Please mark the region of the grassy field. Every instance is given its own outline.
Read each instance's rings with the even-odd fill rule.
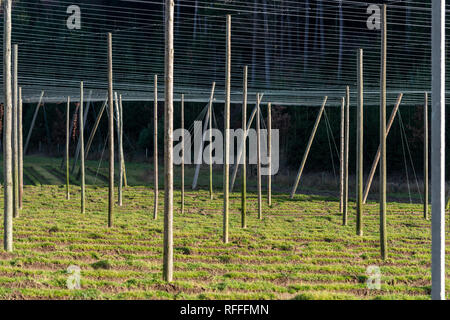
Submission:
[[[24,209],[19,218],[14,221],[14,254],[0,253],[0,299],[429,299],[431,278],[430,267],[430,223],[422,218],[421,206],[417,204],[389,203],[388,230],[390,258],[386,261],[379,260],[378,205],[370,202],[365,208],[365,234],[363,238],[355,235],[355,220],[354,203],[351,203],[349,226],[342,227],[338,199],[319,195],[297,195],[293,201],[285,194],[274,194],[272,208],[264,204],[263,221],[256,218],[256,195],[250,192],[248,202],[248,229],[240,229],[240,193],[231,194],[230,229],[230,244],[224,245],[221,241],[223,200],[219,192],[211,202],[207,191],[187,191],[185,213],[181,215],[179,209],[180,192],[175,193],[175,221],[174,225],[175,263],[174,283],[167,284],[162,281],[163,196],[160,197],[160,218],[156,221],[152,220],[153,194],[150,185],[151,175],[147,167],[140,164],[128,164],[127,170],[130,186],[124,190],[124,207],[116,207],[114,228],[107,229],[106,161],[96,174],[98,162],[88,162],[87,184],[95,184],[87,188],[87,212],[83,216],[80,212],[79,186],[71,186],[71,200],[65,200],[64,174],[60,167],[60,161],[38,158],[27,158],[25,168],[25,188]],[[382,272],[381,290],[367,290],[367,266],[378,265]],[[67,290],[67,268],[73,264],[81,268],[81,290]],[[218,170],[216,183],[219,187],[221,174]],[[199,183],[206,184],[207,178],[205,173]],[[450,283],[447,279],[447,293],[450,288]],[[3,223],[0,230],[3,235]]]

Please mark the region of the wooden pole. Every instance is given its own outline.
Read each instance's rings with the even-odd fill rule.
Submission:
[[[80,157],[81,145],[81,139],[78,140],[78,141],[76,150],[74,158],[74,162],[72,168],[72,172],[75,172],[76,164],[77,166],[78,158]],[[92,91],[90,91],[89,98],[87,105],[88,106],[84,109],[83,120],[83,128],[84,128],[86,124],[87,118],[90,108],[91,97]],[[81,171],[81,167],[78,174],[79,177]]]
[[[158,215],[159,184],[158,161],[158,82],[158,78],[156,74],[154,76],[154,137],[153,141],[154,147],[154,155],[153,159],[154,169],[154,206],[153,219],[156,220]]]
[[[364,179],[363,172],[363,154],[364,150],[363,145],[364,120],[363,116],[364,108],[364,91],[363,68],[363,49],[359,49],[357,56],[358,87],[357,120],[357,162],[356,166],[357,176],[356,187],[357,185],[356,202],[356,232],[358,236],[363,236],[363,185]]]
[[[19,166],[19,210],[23,209],[23,195],[24,191],[23,176],[23,106],[22,93],[22,89],[23,88],[19,87],[19,92],[18,115],[18,144],[19,150],[18,148]]]
[[[185,141],[184,132],[184,94],[182,94],[181,97],[181,128],[183,131],[182,143],[181,148],[181,214],[184,214],[185,191],[185,176],[184,178],[185,172],[185,163],[184,159],[185,153],[184,145]]]
[[[342,97],[341,104],[341,121],[340,142],[340,213],[343,214],[344,196],[344,162],[345,134],[345,97]]]
[[[24,149],[24,155],[28,154],[27,153],[28,147],[31,137],[32,132],[35,125],[36,120],[40,107],[41,106],[44,94],[44,91],[42,91],[41,94],[39,101],[36,107],[30,127],[27,137]]]
[[[213,97],[211,97],[209,105],[209,141],[210,145],[209,152],[209,184],[210,200],[213,200],[213,172],[212,153],[212,141],[213,143],[212,136],[212,122],[213,102]],[[215,81],[213,85],[215,88]]]
[[[94,138],[100,122],[103,114],[105,110],[107,103],[107,99],[103,104],[98,115],[95,123],[88,140],[85,152],[85,157],[88,158],[88,155]]]
[[[120,143],[121,163],[121,173],[120,182],[123,187],[127,187],[129,185],[127,184],[126,169],[125,160],[123,148],[123,111],[122,96],[120,93],[119,97],[119,101],[120,119]]]
[[[114,120],[113,113],[114,115],[113,107],[114,103],[113,98],[113,73],[112,50],[112,34],[108,32],[108,93],[109,115],[108,123],[109,139],[109,184],[108,207],[108,226],[110,229],[113,225],[114,199]]]
[[[381,143],[378,149],[377,153],[373,162],[366,185],[364,193],[363,202],[363,204],[365,204],[369,193],[374,176],[380,160],[381,154]],[[397,101],[391,114],[388,122],[387,127],[386,136],[388,136],[391,128],[395,119],[397,113],[402,100],[403,95],[404,94],[400,93],[397,99]]]
[[[268,163],[268,169],[269,173],[267,177],[268,181],[267,180],[268,187],[267,185],[268,199],[268,206],[270,207],[272,204],[272,185],[271,187],[272,181],[271,169],[272,163],[272,151],[271,138],[272,120],[271,111],[272,107],[270,102],[269,101],[267,108],[268,112],[267,119],[268,141],[267,142],[268,146],[267,147],[269,160]]]
[[[70,156],[69,153],[70,133],[70,97],[67,98],[66,119],[66,148],[65,152],[66,164],[66,199],[69,200],[70,198],[70,181],[69,177],[70,172],[69,167]]]
[[[85,166],[84,143],[84,89],[84,83],[80,81],[80,103],[79,114],[80,122],[79,120],[80,132],[80,136],[79,140],[80,144],[80,152],[81,172],[81,213],[84,214],[85,212]]]
[[[290,198],[293,199],[295,195],[297,189],[304,169],[312,144],[314,140],[317,129],[322,117],[326,104],[328,97],[326,96],[321,107],[317,116],[316,121],[309,139],[307,147],[297,174],[295,182],[291,192]]]
[[[165,0],[165,30],[166,34],[165,41],[165,116],[164,120],[165,124],[164,132],[165,146],[164,154],[165,188],[164,201],[165,205],[164,214],[164,250],[163,277],[167,282],[171,282],[173,278],[173,82],[174,60],[173,30],[174,20],[174,0]]]
[[[242,228],[247,228],[246,209],[246,165],[246,152],[247,128],[246,124],[247,120],[247,109],[248,75],[248,66],[244,66],[243,94],[242,113],[242,128],[243,132],[242,147],[242,187],[241,194],[242,192],[241,199],[241,224]],[[236,165],[239,165],[241,159],[237,159]]]
[[[388,257],[387,242],[386,217],[386,180],[387,176],[386,171],[387,171],[386,156],[387,151],[386,148],[386,66],[387,44],[387,24],[386,17],[387,19],[386,5],[383,5],[382,9],[381,22],[381,78],[380,85],[381,83],[380,94],[380,133],[381,149],[380,172],[380,246],[382,259],[384,260]]]
[[[215,82],[213,82],[211,90],[209,102],[209,106],[205,117],[205,121],[203,125],[202,138],[199,152],[198,154],[196,167],[193,180],[192,188],[194,191],[197,187],[198,179],[200,171],[201,164],[203,157],[203,151],[205,136],[206,131],[208,127],[211,118],[212,105],[214,97],[215,89]]]
[[[13,48],[13,191],[13,200],[14,204],[13,215],[14,218],[18,218],[20,213],[19,210],[19,172],[18,165],[19,167],[18,154],[18,45],[14,43]]]
[[[12,0],[4,0],[3,4],[4,20],[4,34],[3,41],[4,45],[3,62],[3,81],[5,105],[4,118],[4,140],[3,147],[4,159],[3,163],[4,181],[4,240],[3,242],[5,251],[9,252],[13,252],[13,188],[12,165],[12,142],[11,138],[12,132],[12,104],[11,61],[11,22]]]
[[[227,15],[226,22],[226,65],[225,96],[224,125],[225,142],[224,157],[224,183],[223,187],[224,197],[223,220],[223,242],[228,244],[229,238],[229,169],[229,151],[230,147],[229,143],[230,137],[229,131],[230,127],[230,102],[231,80],[231,15]]]
[[[348,85],[346,88],[346,99],[345,122],[345,132],[344,163],[344,190],[343,213],[343,226],[346,226],[348,222],[348,205],[349,183],[349,143],[350,121],[350,89]]]
[[[445,293],[445,282],[446,278],[445,265],[445,173],[445,48],[445,1],[441,0],[433,0],[432,3],[432,104],[431,141],[431,193],[432,215],[432,285],[431,296],[433,300],[444,300],[446,296]]]
[[[243,155],[244,145],[242,145],[239,149],[236,161],[236,165],[234,167],[232,175],[231,182],[230,192],[232,192],[234,188],[235,181],[237,176],[237,172],[239,168],[239,163],[241,163],[241,159]],[[251,128],[253,122],[255,117],[257,108],[255,104],[254,110],[253,108],[251,115],[248,121],[247,120],[246,129]],[[248,129],[244,133],[244,138],[247,139],[248,135]],[[262,99],[262,94],[260,98]]]
[[[260,95],[258,92],[257,97],[257,105],[256,120],[257,142],[257,174],[258,208],[258,219],[262,219],[262,190],[261,173],[261,138],[260,125],[261,121],[260,117],[261,112],[260,111]]]
[[[424,157],[424,218],[429,221],[429,163],[429,138],[428,115],[428,93],[425,93],[424,100]]]
[[[123,164],[121,151],[121,130],[120,125],[121,121],[120,116],[119,104],[117,92],[115,92],[115,100],[116,122],[116,129],[118,142],[119,158],[119,172],[118,193],[118,205],[122,207],[122,191],[123,171]]]

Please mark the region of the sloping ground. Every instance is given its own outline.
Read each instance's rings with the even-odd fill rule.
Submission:
[[[348,227],[342,227],[336,200],[313,196],[298,196],[292,201],[285,195],[275,195],[273,208],[264,207],[264,218],[261,222],[256,218],[255,195],[251,194],[249,200],[248,230],[240,229],[239,194],[233,194],[230,221],[230,243],[225,245],[221,242],[222,210],[223,201],[219,195],[211,202],[206,192],[188,192],[185,215],[179,213],[179,192],[175,198],[175,282],[166,285],[162,280],[163,197],[161,196],[160,215],[157,221],[152,220],[153,193],[151,189],[139,187],[127,188],[124,193],[124,207],[115,209],[115,228],[107,229],[107,188],[89,187],[87,191],[87,214],[80,215],[79,187],[72,187],[71,201],[65,200],[64,186],[26,186],[23,213],[15,222],[15,250],[14,254],[0,253],[0,298],[7,299],[271,299],[428,299],[430,292],[430,223],[422,219],[419,205],[389,204],[388,228],[389,236],[389,259],[385,263],[379,259],[378,232],[378,205],[372,204],[366,205],[364,238],[356,236],[354,212],[352,208]],[[381,290],[367,289],[367,266],[380,266],[382,275]],[[66,283],[68,277],[67,268],[73,264],[81,268],[81,290],[68,290]],[[447,281],[447,293],[450,287]]]

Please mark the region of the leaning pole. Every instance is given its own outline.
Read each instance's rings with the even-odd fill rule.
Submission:
[[[432,94],[431,147],[431,192],[432,214],[432,259],[431,263],[432,279],[432,286],[431,295],[433,300],[445,300],[445,47],[445,0],[432,0]]]
[[[173,84],[174,62],[174,46],[173,42],[174,38],[173,30],[174,22],[174,0],[165,0],[165,82],[164,133],[164,185],[165,189],[164,198],[164,233],[163,266],[163,277],[166,282],[171,282],[173,278]]]

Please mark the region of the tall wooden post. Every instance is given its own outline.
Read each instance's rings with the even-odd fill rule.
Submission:
[[[260,105],[261,101],[260,99],[260,95],[258,92],[257,97],[257,105],[256,120],[257,142],[257,181],[258,203],[258,219],[262,219],[262,192],[261,171],[261,136],[260,127],[261,121],[260,116],[261,118]]]
[[[77,145],[76,151],[75,152],[74,161],[72,167],[72,171],[74,174],[76,167],[77,163],[80,156],[81,150],[81,141],[79,138]],[[86,104],[86,108],[82,108],[84,109],[83,120],[83,124],[84,128],[86,126],[87,118],[89,113],[91,102],[92,91],[91,89],[89,96],[88,103]],[[81,172],[81,166],[78,172],[78,176],[80,176]]]
[[[210,145],[209,152],[209,197],[212,201],[214,199],[213,190],[213,182],[212,175],[213,171],[212,156],[212,146],[211,147]],[[212,145],[212,120],[213,104],[213,100],[212,98],[209,102],[209,143]]]
[[[246,129],[251,128],[251,127],[255,117],[257,108],[256,104],[252,111],[246,125]],[[231,179],[231,183],[230,192],[234,191],[233,190],[235,181],[237,176],[237,172],[240,165],[236,165],[233,170],[232,176]],[[241,163],[241,159],[243,154],[243,145],[239,148],[236,160],[236,164],[237,164]],[[248,135],[248,129],[245,133],[245,134],[244,138],[247,139]],[[263,94],[259,97],[262,99]]]
[[[181,97],[181,128],[183,131],[182,143],[181,148],[181,214],[185,213],[184,212],[185,192],[185,176],[184,178],[185,172],[185,163],[184,159],[185,155],[185,150],[184,146],[185,142],[184,129],[184,94],[182,94]]]
[[[80,101],[79,116],[80,122],[79,120],[80,138],[79,137],[80,144],[80,152],[81,172],[81,213],[84,214],[85,212],[85,171],[84,138],[84,87],[84,83],[80,81]]]
[[[229,156],[230,144],[229,146],[230,135],[229,131],[230,127],[230,105],[231,83],[231,15],[227,15],[226,22],[226,65],[225,72],[226,70],[225,78],[226,76],[225,85],[225,96],[224,125],[225,142],[224,157],[224,176],[223,187],[224,197],[223,220],[223,242],[228,244],[229,205]]]
[[[4,240],[3,242],[5,251],[9,252],[13,252],[13,187],[12,164],[12,141],[11,137],[13,124],[12,121],[12,103],[11,60],[11,25],[12,19],[11,15],[12,9],[12,0],[4,0],[3,4],[4,20],[4,31],[3,42],[4,46],[3,59],[3,81],[5,105],[4,116],[4,137],[3,150],[4,156],[3,160],[4,192]]]
[[[357,188],[356,197],[356,231],[357,235],[362,236],[363,234],[363,178],[364,180],[363,171],[363,132],[364,130],[363,125],[364,117],[363,119],[364,105],[364,94],[363,65],[363,50],[359,48],[357,55],[358,89],[357,117],[357,162],[356,169],[357,173],[356,190]]]
[[[431,158],[431,192],[432,214],[432,286],[431,295],[433,300],[445,300],[445,282],[446,278],[445,265],[445,155],[445,47],[445,1],[441,0],[432,0],[432,89]]]
[[[13,192],[14,209],[13,214],[14,218],[19,217],[19,177],[18,144],[18,45],[14,43],[13,50],[13,184],[14,194]]]
[[[381,154],[381,144],[378,149],[370,171],[369,176],[367,180],[365,191],[364,190],[363,204],[365,204],[369,193],[374,176],[380,160]],[[389,134],[394,121],[403,97],[403,93],[399,93],[396,103],[393,109],[388,122],[386,132],[386,138]]]
[[[316,121],[314,125],[313,130],[310,137],[299,169],[296,178],[294,185],[291,191],[290,198],[293,199],[295,195],[297,189],[304,169],[312,144],[314,140],[317,129],[323,115],[328,98],[327,96],[326,96],[321,107],[317,116]]]
[[[242,128],[243,132],[242,147],[242,187],[241,194],[242,192],[241,199],[241,224],[242,228],[247,228],[246,209],[246,154],[247,154],[246,150],[247,124],[246,125],[247,119],[247,109],[248,75],[248,66],[244,66],[243,87],[243,92],[242,115]],[[237,164],[239,166],[239,158]]]
[[[114,92],[115,99],[116,121],[116,129],[118,142],[119,158],[118,164],[119,169],[119,173],[118,192],[118,205],[122,207],[122,192],[123,170],[123,165],[121,149],[121,130],[120,125],[121,121],[120,116],[120,110],[117,92]]]
[[[174,0],[165,0],[165,30],[166,34],[165,41],[165,116],[164,120],[165,124],[164,133],[165,144],[164,156],[165,160],[164,164],[165,178],[165,197],[164,201],[165,205],[164,214],[164,246],[163,277],[166,281],[171,282],[173,278],[173,82],[174,60],[173,32],[174,18]]]
[[[153,219],[155,220],[157,219],[159,192],[159,184],[158,161],[158,84],[157,82],[158,78],[156,74],[154,76],[154,137],[153,141],[154,147],[154,155],[153,159],[154,169],[154,206]]]
[[[387,19],[386,5],[383,5],[382,9],[381,22],[381,68],[380,91],[380,132],[381,150],[380,173],[380,246],[382,259],[386,259],[388,255],[387,248],[386,211],[386,180],[387,176],[386,172],[387,168],[386,159],[386,85],[386,66],[387,44],[387,24],[386,17]]]
[[[69,153],[70,133],[70,98],[68,95],[67,99],[66,118],[66,147],[65,151],[66,165],[66,199],[69,200],[70,198],[70,181],[69,176],[70,172],[69,165],[70,157]]]
[[[424,100],[424,217],[427,221],[429,218],[429,162],[429,144],[428,112],[428,94],[426,91],[425,95]]]
[[[212,122],[213,102],[213,97],[211,97],[209,105],[209,141],[210,145],[209,152],[209,186],[210,200],[213,200],[213,173],[212,152]],[[215,88],[215,81],[213,85]]]
[[[342,97],[341,102],[341,124],[340,129],[341,127],[340,134],[340,208],[340,213],[343,214],[344,196],[344,163],[345,133],[345,97]]]
[[[128,187],[127,180],[126,167],[124,154],[123,147],[123,131],[124,133],[123,124],[123,109],[122,96],[120,93],[119,97],[119,101],[120,119],[120,143],[121,163],[121,175],[120,182],[123,187]]]
[[[24,191],[23,176],[23,108],[22,91],[22,87],[19,87],[18,116],[18,149],[19,165],[18,169],[19,173],[19,210],[23,209],[23,195]]]
[[[268,202],[269,208],[272,204],[272,177],[271,173],[272,169],[272,147],[271,143],[272,119],[271,113],[272,107],[270,102],[269,101],[267,108],[267,125],[268,135],[267,148],[269,161],[268,162],[268,169],[269,173],[267,177],[268,181],[267,180]]]
[[[114,111],[113,88],[113,72],[112,49],[112,34],[108,32],[108,99],[109,117],[108,121],[109,143],[109,184],[108,207],[108,226],[110,229],[113,225],[114,199],[114,116],[113,118]]]
[[[343,213],[343,225],[346,226],[348,222],[348,206],[349,184],[349,144],[350,120],[349,122],[350,114],[350,89],[348,85],[346,88],[346,99],[345,122],[345,136],[344,159],[344,190]]]

